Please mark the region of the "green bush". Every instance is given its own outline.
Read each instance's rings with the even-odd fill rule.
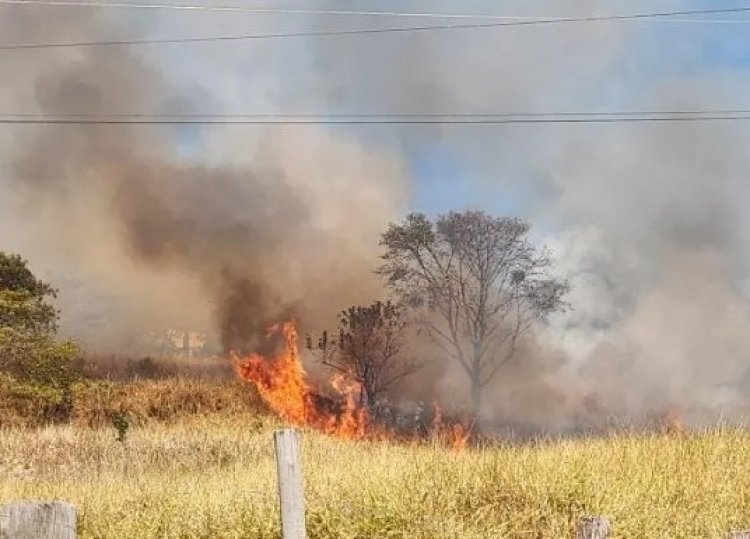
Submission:
[[[44,420],[67,419],[72,409],[72,385],[81,378],[83,367],[81,355],[77,345],[70,341],[57,341],[55,337],[58,312],[48,301],[55,298],[56,292],[52,286],[36,278],[27,266],[27,262],[18,255],[10,255],[0,252],[0,376],[0,387],[3,391],[1,406],[9,412],[9,417],[31,417]]]
[[[0,250],[0,328],[7,328],[37,334],[54,334],[57,328],[58,311],[48,302],[56,297],[56,290],[49,284],[37,279],[27,266],[27,261],[17,255],[8,255]]]
[[[0,427],[19,426],[34,426],[65,421],[70,417],[72,406],[71,393],[54,389],[47,386],[19,381],[7,374],[0,372]]]
[[[50,336],[24,333],[5,328],[0,331],[0,388],[3,392],[3,405],[11,417],[26,417],[38,421],[49,422],[67,419],[72,411],[72,385],[80,379],[82,367],[80,351],[75,344],[69,341],[57,342]]]
[[[80,378],[82,370],[82,360],[80,351],[77,345],[71,341],[56,341],[49,335],[37,335],[20,332],[5,328],[0,330],[0,370],[10,375],[21,382],[44,386],[54,390],[67,391],[73,383]]]

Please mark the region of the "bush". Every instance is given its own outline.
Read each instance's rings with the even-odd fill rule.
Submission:
[[[27,266],[27,262],[18,255],[10,255],[0,252],[0,370],[5,398],[3,404],[17,411],[24,409],[26,416],[32,411],[48,420],[67,417],[72,407],[71,387],[81,377],[82,369],[81,355],[77,346],[71,341],[56,342],[55,337],[58,313],[49,301],[57,295],[52,286],[36,278]]]
[[[56,331],[58,312],[48,301],[56,297],[56,290],[49,284],[37,279],[27,266],[27,261],[16,255],[9,255],[0,251],[0,328],[11,328],[37,334],[51,334]]]
[[[0,417],[0,423],[33,422],[53,422],[67,419],[72,411],[72,385],[79,380],[81,375],[81,356],[78,348],[72,341],[56,342],[48,335],[33,335],[4,328],[0,330],[0,388],[3,392],[4,417]]]
[[[21,382],[5,373],[0,373],[0,427],[19,426],[35,426],[68,420],[72,410],[71,393],[59,391],[43,385]]]
[[[54,390],[68,391],[71,385],[81,377],[82,369],[82,360],[80,351],[77,345],[71,341],[56,342],[51,336],[30,334],[7,329],[0,329],[0,370],[10,375],[19,381],[47,387]]]

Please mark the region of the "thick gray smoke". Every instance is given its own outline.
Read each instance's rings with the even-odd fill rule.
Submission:
[[[226,346],[249,346],[267,321],[292,311],[314,325],[352,301],[368,301],[380,291],[369,270],[376,264],[378,231],[407,208],[409,190],[436,195],[412,203],[425,211],[445,210],[438,200],[520,215],[535,224],[539,240],[553,247],[563,275],[572,279],[571,311],[527,343],[487,398],[497,417],[559,428],[604,417],[654,413],[673,406],[696,419],[709,412],[739,413],[747,407],[750,324],[747,296],[750,237],[742,201],[748,200],[748,123],[695,123],[668,125],[642,124],[368,128],[336,131],[298,128],[197,130],[148,127],[17,127],[0,135],[4,163],[0,184],[7,196],[0,221],[2,240],[34,260],[44,270],[79,276],[82,288],[62,287],[72,327],[79,331],[84,318],[98,332],[129,342],[127,327],[137,333],[160,322],[209,327],[218,320]],[[0,102],[5,110],[54,113],[319,112],[415,114],[742,108],[750,77],[746,67],[707,63],[706,52],[721,37],[715,26],[653,22],[563,25],[216,45],[40,51],[0,56],[3,71],[17,75],[0,89]],[[211,15],[168,14],[159,19],[89,11],[0,9],[0,34],[6,42],[56,41],[122,37],[192,35],[385,26],[425,21],[313,18],[257,19]],[[503,3],[501,14],[549,16],[657,11],[653,2],[568,0]],[[424,373],[413,385],[448,402],[465,398],[465,376],[448,365]],[[457,11],[454,1],[410,1],[408,11]],[[417,160],[453,171],[446,183],[421,174]],[[463,12],[499,12],[495,2],[477,0],[460,3]],[[402,3],[364,1],[358,9],[407,10]],[[103,312],[113,331],[82,315]],[[685,3],[664,1],[657,10],[682,9]],[[323,1],[306,4],[309,9],[342,7]],[[91,294],[104,289],[113,297]]]
[[[225,350],[254,349],[270,323],[293,316],[310,326],[326,323],[345,302],[369,301],[379,288],[370,270],[376,262],[377,234],[403,206],[406,185],[396,159],[316,129],[234,132],[219,139],[214,133],[204,134],[209,141],[187,152],[200,155],[181,155],[179,133],[165,126],[63,126],[21,127],[7,143],[4,187],[12,198],[10,225],[21,234],[9,242],[47,271],[61,258],[75,263],[69,272],[95,282],[74,290],[62,290],[74,305],[97,289],[112,290],[121,309],[99,309],[99,314],[117,327],[97,335],[65,311],[68,330],[106,348],[106,339],[116,338],[116,345],[160,324],[218,331]],[[127,49],[90,48],[72,52],[46,51],[55,61],[27,57],[15,66],[23,73],[18,83],[4,86],[4,101],[11,110],[18,110],[28,92],[33,95],[33,112],[52,114],[184,113],[217,109],[221,105],[204,93],[170,87],[156,67]],[[19,17],[17,11],[3,12],[0,24],[4,38],[31,42],[69,39],[73,26],[77,40],[126,31],[99,12],[76,11],[67,24],[42,25],[52,13],[41,9]]]

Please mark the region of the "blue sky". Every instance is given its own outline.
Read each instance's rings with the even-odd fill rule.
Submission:
[[[604,64],[591,68],[582,84],[570,80],[562,92],[529,88],[531,94],[537,93],[534,106],[522,111],[612,111],[670,109],[670,103],[653,104],[653,96],[665,83],[709,77],[750,70],[750,24],[690,24],[649,22],[612,25],[613,31],[625,30],[626,40]],[[462,140],[468,137],[469,127],[422,138],[417,130],[398,133],[361,130],[344,131],[348,135],[387,147],[394,145],[403,156],[414,183],[412,209],[433,213],[466,207],[479,207],[501,213],[525,215],[543,194],[533,178],[539,171],[512,152],[495,167],[490,167]],[[262,67],[287,85],[289,95],[315,95],[317,79],[326,77],[325,64],[330,60],[300,56],[298,48],[280,46],[263,49]],[[308,100],[297,97],[297,106],[283,105],[288,110],[340,113],[355,111],[391,112],[376,89],[356,80],[345,80],[335,91],[341,94]],[[622,13],[743,6],[742,2],[696,2],[615,2],[593,11],[604,13]],[[702,95],[700,101],[686,104],[694,108],[750,108],[750,93],[724,87],[725,92]],[[258,99],[249,99],[244,107],[278,112],[279,106],[274,100],[273,85]],[[478,12],[523,12],[521,8],[501,10],[495,2],[471,2],[471,9]],[[200,135],[193,131],[182,135],[181,142],[189,147],[200,142]],[[499,100],[490,107],[497,112],[514,111],[513,105]],[[750,14],[706,16],[713,19],[750,19]],[[498,130],[493,134],[483,130],[483,136],[513,137],[507,130]],[[532,30],[520,39],[532,43],[540,37]],[[373,56],[395,54],[386,47],[372,52]],[[373,61],[373,68],[383,70],[391,66]],[[382,6],[373,2],[363,5],[362,9]],[[469,104],[459,112],[474,112]]]
[[[601,71],[594,85],[581,87],[579,94],[571,96],[567,106],[559,105],[548,110],[596,111],[670,109],[668,102],[657,107],[648,105],[651,93],[670,80],[719,77],[750,70],[750,24],[700,24],[652,23],[633,25],[627,44]],[[415,208],[426,212],[442,212],[458,207],[481,207],[491,211],[509,214],[525,214],[534,200],[534,190],[522,165],[510,163],[497,174],[518,174],[503,181],[501,189],[487,191],[488,171],[460,153],[462,148],[445,143],[422,147],[409,156],[416,184]],[[750,109],[750,92],[731,87],[720,88],[716,94],[705,93],[693,106],[697,109]],[[716,7],[746,6],[740,2],[704,2],[676,5],[676,9],[708,9]],[[749,14],[705,16],[717,20],[750,19]],[[640,9],[634,5],[632,12],[655,10],[639,3]]]
[[[539,93],[530,111],[559,110],[601,111],[647,108],[650,94],[668,79],[716,76],[750,70],[750,25],[719,24],[635,23],[627,26],[627,42],[604,64],[591,69],[584,84],[570,83],[561,93],[530,88],[529,93]],[[338,112],[365,109],[383,113],[389,104],[381,102],[377,90],[353,80],[345,80],[322,97],[306,101],[304,96],[314,94],[320,77],[325,77],[325,56],[312,57],[306,49],[300,54],[299,43],[289,45],[268,43],[236,48],[237,64],[229,77],[226,65],[210,65],[217,51],[227,52],[228,48],[178,47],[160,49],[160,69],[180,87],[182,83],[211,92],[218,79],[225,80],[230,96],[217,91],[218,102],[227,98],[227,109],[249,111],[279,111],[278,88],[288,95],[283,100],[287,109],[327,112]],[[493,168],[481,162],[461,139],[466,138],[454,130],[446,136],[426,137],[418,142],[406,144],[397,136],[396,142],[414,181],[413,209],[430,212],[442,212],[452,208],[481,207],[503,213],[525,213],[537,197],[533,176],[533,164],[516,158],[512,152]],[[688,2],[604,2],[592,12],[620,13],[678,9],[700,9],[744,6],[743,2],[695,0]],[[461,10],[488,13],[530,13],[573,14],[554,9],[559,4],[547,3],[547,7],[531,6],[520,2],[500,4],[486,0],[475,0],[462,5]],[[704,95],[699,106],[721,108],[750,108],[750,92],[727,88],[726,95]],[[202,134],[196,129],[175,130],[175,140],[184,158],[191,158],[193,152],[200,149]],[[231,21],[220,15],[200,31],[205,35],[227,33],[248,28],[248,19]],[[416,10],[431,6],[428,2],[393,3],[363,2],[361,8]],[[170,21],[177,21],[172,28],[160,30],[160,34],[178,35],[186,32],[194,18],[170,13]],[[393,136],[359,131],[349,134],[367,139],[374,136],[383,147],[392,144]],[[279,85],[264,83],[257,89],[259,78],[243,79],[243,65],[246,72],[263,71],[266,79],[282,81]],[[489,105],[497,112],[509,112],[515,106],[499,100]],[[529,29],[519,40],[531,43],[545,35]],[[150,23],[144,14],[122,13],[145,26]],[[750,19],[750,14],[705,17],[715,19]],[[434,6],[433,11],[452,11],[451,5]],[[373,56],[398,53],[387,50],[373,50]],[[390,65],[373,63],[375,68],[388,70]],[[463,104],[463,112],[472,112],[470,104]],[[619,31],[623,25],[611,27]]]

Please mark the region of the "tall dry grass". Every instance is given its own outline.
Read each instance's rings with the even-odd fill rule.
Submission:
[[[575,523],[586,514],[605,514],[614,520],[615,537],[726,537],[727,531],[750,526],[750,434],[744,430],[718,429],[692,435],[619,435],[601,439],[551,442],[520,446],[500,446],[457,452],[435,445],[403,445],[345,442],[306,432],[304,443],[304,466],[310,538],[445,538],[556,538],[571,537]],[[146,537],[277,538],[279,533],[272,438],[273,420],[252,414],[210,415],[163,423],[149,423],[130,432],[125,444],[116,441],[113,428],[88,429],[69,425],[39,429],[7,429],[0,432],[0,501],[23,499],[67,499],[81,510],[80,529],[82,537],[123,538]]]
[[[84,358],[83,365],[84,373],[88,378],[118,381],[128,381],[138,379],[161,379],[177,377],[211,380],[230,380],[235,378],[234,368],[229,360],[225,357],[213,357],[189,358],[173,356],[154,356],[134,357],[118,355],[89,354]]]
[[[239,380],[225,381],[180,377],[165,379],[132,380],[127,382],[100,381],[84,380],[73,385],[69,408],[64,415],[49,413],[49,403],[43,392],[31,391],[9,378],[0,376],[0,427],[37,427],[53,422],[68,422],[77,426],[96,427],[109,426],[115,416],[125,416],[130,424],[141,425],[155,421],[170,421],[191,416],[210,414],[232,415],[253,412],[263,412],[265,408],[253,385]]]

